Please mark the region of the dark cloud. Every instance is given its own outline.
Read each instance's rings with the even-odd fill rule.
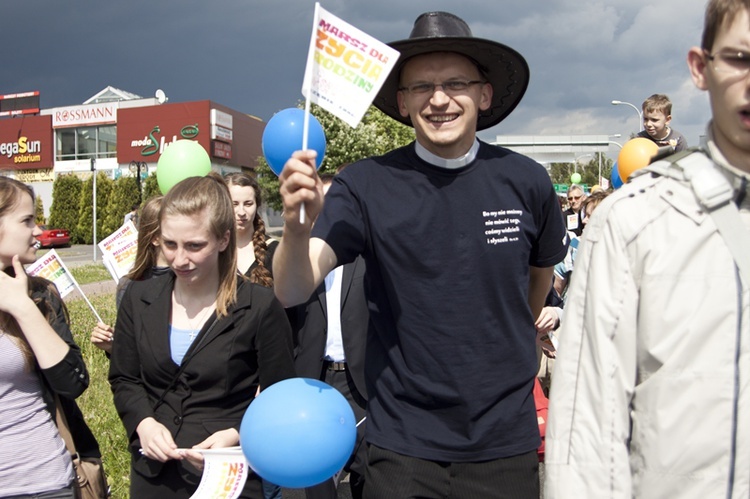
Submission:
[[[40,89],[43,107],[78,104],[108,85],[148,97],[161,87],[173,102],[209,99],[267,120],[277,111],[294,105],[302,97],[300,92],[315,3],[301,0],[146,1],[108,2],[85,0],[73,2],[11,0],[3,3],[3,27],[0,38],[3,49],[0,94]],[[673,125],[695,143],[709,115],[705,97],[692,86],[685,63],[686,50],[699,41],[705,0],[668,0],[656,3],[646,0],[613,3],[605,0],[548,0],[543,2],[493,1],[422,1],[384,0],[376,2],[337,0],[322,3],[324,8],[384,42],[407,38],[415,18],[425,10],[448,10],[468,20],[475,35],[503,42],[520,51],[529,62],[533,76],[526,96],[515,112],[501,124],[481,134],[483,138],[494,138],[494,134],[585,133],[629,133],[637,129],[636,114],[630,107],[609,105],[613,98],[637,104],[654,92],[669,94],[675,104]]]

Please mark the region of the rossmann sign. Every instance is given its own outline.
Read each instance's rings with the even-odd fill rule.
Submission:
[[[0,170],[22,170],[44,168],[52,168],[54,155],[52,125],[51,116],[24,116],[11,119],[0,120]]]
[[[49,110],[45,110],[44,114],[51,113],[53,121],[53,127],[58,128],[80,126],[86,126],[112,124],[116,122],[119,104],[118,102],[113,102],[109,103],[104,103],[56,108]]]

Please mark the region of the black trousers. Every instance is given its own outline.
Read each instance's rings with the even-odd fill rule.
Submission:
[[[348,401],[354,413],[355,420],[358,424],[366,415],[366,401],[358,391],[348,371],[334,371],[325,369],[321,375],[321,380],[337,389]],[[362,422],[357,428],[357,439],[351,457],[343,469],[350,473],[349,483],[353,499],[361,499],[364,482],[364,471],[366,464],[366,450],[364,440],[364,429],[366,422]],[[337,490],[338,484],[332,478],[320,484],[305,489],[306,499],[335,499],[339,496]]]
[[[455,463],[426,460],[402,455],[370,444],[368,448],[368,463],[365,476],[364,499],[438,499],[538,499],[540,495],[538,468],[538,459],[536,450],[521,455],[488,461],[471,463]]]

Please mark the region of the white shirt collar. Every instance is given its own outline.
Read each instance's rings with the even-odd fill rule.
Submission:
[[[703,142],[700,145],[707,149],[712,160],[730,174],[728,178],[736,190],[741,188],[743,177],[746,181],[750,180],[750,175],[742,170],[730,164],[715,143],[713,131],[712,122],[709,122],[706,135]]]
[[[435,166],[448,169],[456,169],[467,165],[472,162],[476,158],[479,148],[479,141],[476,139],[468,152],[459,158],[451,159],[447,159],[437,156],[430,152],[417,141],[416,144],[416,153],[421,159]]]

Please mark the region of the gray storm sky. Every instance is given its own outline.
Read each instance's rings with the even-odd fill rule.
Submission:
[[[299,0],[179,0],[110,2],[39,0],[7,0],[0,2],[3,29],[0,33],[0,94],[39,90],[44,108],[79,104],[108,85],[150,98],[161,87],[172,102],[209,99],[267,121],[275,112],[295,105],[302,97],[300,93],[315,2]],[[638,0],[616,1],[590,0],[477,0],[449,1],[395,0],[363,1],[332,0],[319,2],[325,9],[383,42],[407,38],[416,17],[424,11],[446,10],[466,19],[475,35],[512,46],[526,58],[531,69],[531,81],[523,101],[505,121],[480,135],[488,141],[498,134],[622,134],[621,142],[638,129],[637,112],[628,106],[611,106],[614,99],[639,104],[652,93],[668,93],[674,104],[672,126],[684,134],[692,146],[696,144],[710,115],[707,96],[693,86],[685,61],[688,49],[700,41],[705,0]]]

